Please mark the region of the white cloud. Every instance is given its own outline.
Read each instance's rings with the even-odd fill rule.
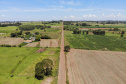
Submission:
[[[81,3],[77,1],[76,3],[74,0],[67,1],[61,0],[62,5],[63,4],[70,5],[81,5]]]
[[[74,18],[76,17],[72,15],[69,17]]]
[[[96,18],[98,16],[91,14],[87,14],[89,15],[83,15],[84,18]]]
[[[1,15],[1,17],[6,17],[6,15]]]

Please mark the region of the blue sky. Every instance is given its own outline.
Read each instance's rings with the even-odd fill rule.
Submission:
[[[126,20],[126,0],[0,0],[0,21],[29,21],[54,20],[90,20]]]

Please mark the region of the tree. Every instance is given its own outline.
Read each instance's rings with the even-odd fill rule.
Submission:
[[[38,35],[35,37],[35,41],[40,41],[41,37],[42,36]]]
[[[86,31],[87,36],[88,35],[88,31]]]
[[[39,35],[39,32],[35,32],[36,35]]]
[[[83,29],[83,35],[85,31]]]
[[[68,45],[64,47],[64,51],[69,52],[70,50],[70,46]]]
[[[26,35],[29,35],[31,33],[29,32],[25,32]]]
[[[35,69],[35,78],[37,78],[39,80],[44,79],[44,75],[48,76],[53,74],[52,73],[53,61],[49,59],[45,59],[40,62],[36,64]]]
[[[17,35],[15,33],[11,33],[11,37],[16,37]]]
[[[36,64],[35,69],[35,79],[36,77],[39,81],[40,80],[44,79],[44,67],[42,62],[40,62]]]
[[[122,30],[121,34],[125,34],[124,30],[123,32]]]
[[[121,34],[121,37],[123,37],[123,34]]]

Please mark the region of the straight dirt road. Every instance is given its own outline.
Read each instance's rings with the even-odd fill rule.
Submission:
[[[62,31],[61,44],[60,56],[59,67],[58,81],[58,84],[66,84],[66,70],[65,63],[65,59],[64,46],[64,37],[63,26],[63,22],[62,25]]]

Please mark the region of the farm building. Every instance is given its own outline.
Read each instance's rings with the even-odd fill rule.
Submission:
[[[24,43],[32,43],[32,40],[25,40]]]

